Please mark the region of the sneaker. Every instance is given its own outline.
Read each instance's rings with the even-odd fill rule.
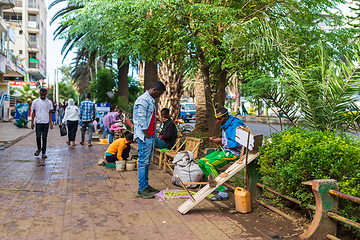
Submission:
[[[137,197],[141,197],[147,199],[154,198],[155,196],[146,189],[145,189],[141,191],[139,189],[138,192],[136,195]]]
[[[37,150],[36,151],[34,154],[36,156],[38,156],[40,153],[42,149],[41,148]]]
[[[42,154],[42,158],[47,158],[47,155],[46,154]]]
[[[214,194],[215,195],[219,193],[219,192],[218,188],[214,190],[211,194]],[[229,190],[228,189],[228,188],[224,186],[225,191]]]
[[[149,185],[145,188],[148,192],[149,192],[153,194],[159,193],[161,191],[159,190],[154,188]]]
[[[211,201],[219,201],[228,200],[229,198],[227,193],[225,192],[221,192],[219,193],[213,197],[212,196]]]

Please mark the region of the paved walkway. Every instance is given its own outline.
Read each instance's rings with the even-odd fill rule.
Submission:
[[[49,132],[47,157],[45,161],[33,155],[36,145],[34,132],[20,141],[0,152],[0,239],[87,239],[132,239],[136,240],[149,239],[187,239],[249,239],[257,240],[270,238],[265,234],[261,232],[261,224],[251,230],[241,222],[224,215],[219,206],[208,200],[202,201],[196,208],[185,215],[181,215],[177,209],[184,199],[175,199],[171,201],[158,202],[158,198],[152,199],[142,199],[135,196],[138,188],[137,171],[119,172],[96,165],[97,161],[108,145],[97,143],[92,147],[78,145],[74,147],[70,147],[65,144],[66,137],[60,138],[58,128],[56,127]],[[149,177],[151,186],[159,189],[176,188],[171,183],[171,175],[160,172],[155,166],[151,164]],[[10,189],[21,189],[21,191],[6,190]],[[78,131],[77,142],[79,142],[80,135]]]
[[[14,141],[22,139],[23,137],[32,132],[32,130],[28,128],[19,128],[14,124],[15,120],[12,121],[14,122],[1,122],[0,125],[0,150],[6,147],[12,143]],[[29,128],[30,127],[30,123],[28,123]]]

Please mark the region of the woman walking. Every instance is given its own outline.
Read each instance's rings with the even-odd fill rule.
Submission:
[[[68,105],[65,110],[65,114],[63,120],[62,119],[62,124],[63,124],[67,123],[68,131],[68,141],[66,142],[69,146],[70,145],[72,141],[72,146],[76,146],[75,142],[77,127],[78,129],[78,124],[80,113],[80,111],[78,107],[74,105],[74,99],[70,98],[68,101]]]

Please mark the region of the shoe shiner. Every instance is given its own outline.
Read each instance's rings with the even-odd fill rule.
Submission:
[[[159,190],[153,188],[148,184],[149,180],[148,176],[149,170],[149,165],[153,155],[155,142],[156,130],[156,116],[155,99],[161,96],[165,90],[165,86],[162,82],[158,81],[152,84],[150,89],[140,96],[134,103],[133,116],[135,138],[138,144],[138,173],[139,189],[137,195],[138,197],[149,198],[155,198],[154,194],[159,192]]]
[[[131,148],[130,144],[134,142],[134,134],[133,134],[128,131],[126,132],[125,133],[125,138],[121,138],[116,140],[111,143],[107,150],[105,154],[107,162],[112,163],[119,160],[126,160],[129,156],[129,155]]]
[[[217,171],[220,168],[231,162],[238,160],[241,153],[242,146],[235,140],[236,132],[236,128],[240,126],[246,126],[239,118],[229,115],[227,109],[221,107],[216,110],[215,117],[217,121],[220,125],[222,132],[222,138],[218,138],[214,136],[209,138],[209,141],[223,146],[222,148],[202,158],[197,163],[204,173],[206,177],[215,178],[219,175]],[[218,194],[214,196],[211,200],[214,201],[224,200],[228,199],[228,195],[224,186],[220,185],[218,188]]]

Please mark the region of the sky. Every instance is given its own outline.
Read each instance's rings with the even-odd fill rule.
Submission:
[[[49,82],[52,83],[54,82],[55,70],[63,65],[68,65],[73,61],[71,60],[75,57],[75,53],[71,52],[68,55],[64,60],[62,64],[63,58],[61,54],[61,50],[65,40],[58,40],[60,39],[53,40],[53,34],[58,25],[58,21],[54,22],[50,27],[50,21],[54,14],[66,6],[67,2],[60,2],[50,9],[47,13],[47,78],[49,78]],[[47,8],[53,0],[45,0]],[[61,79],[59,75],[59,80]]]

